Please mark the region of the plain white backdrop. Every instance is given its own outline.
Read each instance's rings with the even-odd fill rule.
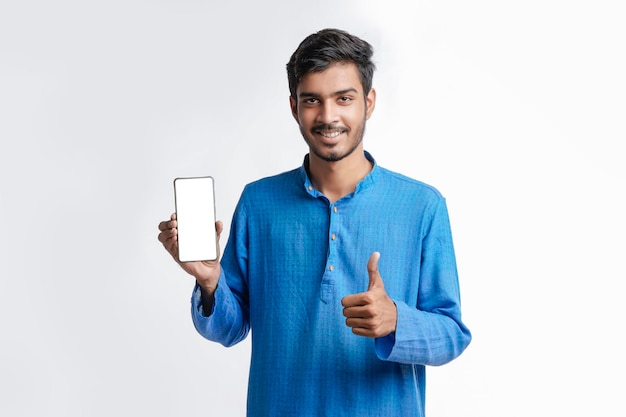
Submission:
[[[464,318],[475,338],[465,353],[452,363],[427,370],[427,414],[431,417],[463,416],[494,417],[577,415],[623,416],[625,359],[623,293],[626,222],[624,142],[626,138],[626,13],[620,1],[342,1],[291,2],[285,1],[27,1],[0,4],[0,220],[0,416],[244,416],[250,341],[228,349],[202,339],[193,328],[188,310],[193,280],[179,269],[157,241],[157,224],[174,209],[172,180],[177,176],[212,175],[216,180],[217,214],[228,229],[235,204],[246,182],[299,166],[307,149],[289,112],[285,63],[304,36],[326,27],[343,28],[369,41],[375,46],[377,106],[366,133],[365,146],[381,165],[432,184],[447,197],[458,259]]]

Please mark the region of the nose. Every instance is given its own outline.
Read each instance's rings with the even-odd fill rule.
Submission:
[[[331,124],[337,123],[339,119],[338,115],[337,106],[334,102],[334,100],[327,100],[321,103],[323,104],[319,108],[317,119],[318,123]]]

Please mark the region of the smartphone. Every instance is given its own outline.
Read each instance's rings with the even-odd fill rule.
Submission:
[[[216,217],[215,211],[214,180],[212,176],[200,177],[174,178],[175,208],[178,227],[178,261],[183,262],[216,260],[218,256],[217,251],[217,236],[215,227]]]

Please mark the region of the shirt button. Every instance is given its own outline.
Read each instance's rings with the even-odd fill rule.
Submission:
[[[331,239],[334,240],[336,239],[336,235],[334,233],[331,235]]]
[[[336,214],[338,210],[336,205],[335,207],[334,205],[333,210]]]
[[[330,271],[333,271],[334,270],[334,266],[332,265],[330,265],[329,268]]]
[[[313,187],[312,186],[308,186],[308,190],[311,191],[313,190]]]

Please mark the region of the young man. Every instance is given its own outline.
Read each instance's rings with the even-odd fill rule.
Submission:
[[[287,65],[291,111],[310,150],[300,168],[247,184],[235,211],[231,231],[221,262],[195,262],[180,265],[198,281],[192,296],[192,317],[197,331],[206,338],[230,347],[244,339],[252,328],[252,353],[248,392],[248,416],[424,416],[425,365],[443,365],[460,355],[470,342],[470,332],[462,322],[456,265],[445,199],[433,187],[382,168],[363,147],[365,124],[375,108],[376,95],[371,83],[374,69],[370,44],[343,31],[328,29],[309,36],[300,44]],[[176,260],[177,246],[176,218],[173,214],[170,220],[159,223],[159,239]],[[218,221],[216,228],[220,234],[223,225]]]

